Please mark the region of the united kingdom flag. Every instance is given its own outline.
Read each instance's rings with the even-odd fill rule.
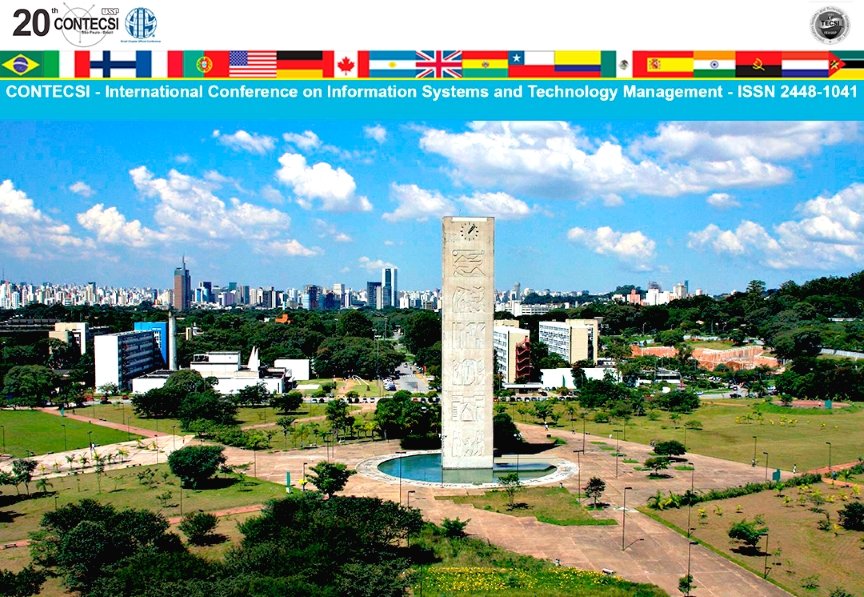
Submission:
[[[462,78],[462,51],[447,50],[427,51],[421,51],[416,51],[417,59],[416,65],[418,70],[415,78]]]

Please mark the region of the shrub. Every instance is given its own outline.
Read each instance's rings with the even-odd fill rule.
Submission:
[[[733,523],[730,527],[727,534],[731,539],[736,540],[750,547],[756,547],[762,536],[768,532],[767,527],[759,527],[755,521],[748,521],[746,518],[741,521]]]
[[[458,517],[454,519],[444,518],[441,524],[441,531],[444,536],[450,538],[461,538],[466,536],[465,529],[470,520],[471,519],[461,520]]]
[[[840,523],[843,528],[850,530],[864,530],[864,503],[855,501],[847,504],[839,511]]]
[[[218,524],[218,520],[216,516],[210,513],[206,513],[201,511],[186,514],[179,525],[180,530],[186,535],[190,543],[194,545],[205,545],[211,541],[214,536],[213,532]]]
[[[722,489],[714,489],[708,490],[703,493],[688,495],[689,491],[682,496],[676,496],[684,500],[680,503],[684,505],[740,497],[767,490],[774,490],[786,487],[790,487],[815,484],[822,482],[822,477],[817,474],[805,474],[780,482],[749,483],[745,485]],[[670,494],[670,497],[677,494]],[[650,503],[648,507],[653,507]],[[693,500],[688,502],[689,499]]]
[[[665,456],[650,457],[644,461],[644,466],[652,471],[650,474],[654,476],[659,475],[661,470],[669,469],[670,459]]]
[[[212,477],[226,460],[222,446],[187,446],[171,453],[168,460],[172,473],[179,477],[183,486],[195,488],[202,482]]]
[[[686,450],[684,445],[680,442],[676,440],[668,440],[666,441],[657,442],[654,447],[654,453],[660,456],[676,456],[685,454]]]

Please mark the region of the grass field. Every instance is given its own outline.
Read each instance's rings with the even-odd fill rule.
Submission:
[[[597,517],[580,505],[578,497],[565,488],[551,487],[526,487],[516,493],[514,500],[517,507],[509,510],[509,499],[506,493],[500,490],[490,490],[481,495],[436,496],[436,499],[449,500],[461,504],[470,504],[479,509],[483,509],[520,517],[534,517],[541,522],[563,526],[612,525],[617,524],[616,520]]]
[[[180,515],[180,493],[178,479],[171,474],[166,464],[108,471],[102,477],[100,494],[98,476],[92,473],[50,479],[52,485],[47,496],[18,500],[10,488],[4,488],[4,493],[0,497],[0,543],[27,538],[29,533],[37,529],[42,513],[55,507],[54,496],[60,506],[86,498],[91,498],[123,508],[134,507],[160,511],[167,517]],[[248,477],[244,477],[238,480],[232,477],[223,477],[216,480],[213,488],[182,491],[183,512],[197,510],[212,511],[252,504],[263,503],[270,499],[285,496],[285,490],[283,486]],[[147,469],[155,470],[155,483],[150,487],[139,482],[138,474]],[[36,490],[31,482],[31,492]],[[6,551],[0,551],[1,559]]]
[[[117,404],[113,403],[107,405],[99,404],[75,409],[75,414],[100,419],[125,425],[158,431],[164,433],[179,433],[181,429],[180,420],[171,418],[155,419],[138,417],[134,412],[130,404]],[[275,408],[267,407],[243,407],[238,409],[237,420],[242,426],[274,423],[281,416]],[[304,403],[297,412],[290,415],[297,417],[299,422],[306,418],[324,415],[325,405]]]
[[[137,435],[129,435],[124,431],[115,430],[36,411],[26,410],[1,410],[0,415],[0,426],[2,426],[2,440],[5,445],[0,445],[0,452],[10,454],[16,457],[27,457],[29,451],[36,454],[43,454],[51,452],[59,452],[87,447],[91,437],[94,443],[105,445],[137,439]]]
[[[687,344],[695,348],[699,348],[719,350],[727,350],[735,347],[732,342],[722,341],[709,341],[688,341]]]
[[[589,412],[586,427],[587,432],[607,438],[615,435],[614,429],[622,429],[621,439],[647,444],[651,441],[675,439],[685,443],[688,451],[735,461],[749,463],[753,457],[755,435],[756,439],[757,464],[764,465],[763,450],[769,453],[769,466],[789,470],[796,464],[799,471],[827,466],[828,454],[827,441],[832,443],[832,462],[836,464],[854,461],[864,453],[860,440],[860,431],[864,425],[864,411],[856,408],[828,410],[771,407],[759,417],[753,415],[755,406],[762,404],[761,400],[727,399],[702,400],[702,406],[691,414],[682,415],[678,421],[671,420],[669,413],[659,412],[659,419],[653,422],[646,416],[633,418],[626,424],[621,420],[604,423],[594,423]],[[506,403],[508,410],[516,421],[536,423],[535,417],[518,412],[519,407],[530,409],[530,403]],[[560,404],[561,417],[558,428],[571,429],[569,415]],[[688,429],[685,436],[684,423],[692,419],[698,420],[704,428],[700,431]],[[577,411],[572,427],[577,433],[582,431],[582,422]]]
[[[770,490],[738,498],[701,503],[693,508],[691,526],[696,528],[695,538],[760,575],[764,575],[766,560],[769,577],[795,595],[828,596],[832,590],[839,587],[854,595],[864,595],[864,577],[860,574],[864,561],[864,533],[845,530],[837,526],[837,511],[848,501],[859,499],[850,489],[818,484],[811,487],[785,489],[783,497]],[[760,515],[769,531],[767,553],[764,539],[756,549],[742,549],[727,536],[730,525],[745,518],[751,520]],[[681,529],[687,529],[687,508],[657,511],[640,509]],[[821,531],[816,525],[827,516],[810,508],[821,508],[829,515],[831,525]],[[809,589],[803,586],[814,581],[817,587]],[[698,586],[698,572],[694,577]]]

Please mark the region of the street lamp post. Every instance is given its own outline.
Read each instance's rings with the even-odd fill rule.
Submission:
[[[307,482],[306,477],[306,470],[307,462],[303,462],[302,467],[303,467],[303,471],[302,478],[303,476],[302,488],[302,492],[306,492],[306,486]]]
[[[619,435],[622,431],[620,429],[616,429],[612,431],[614,431],[616,435],[616,439],[615,462],[615,478],[617,479],[619,475],[619,459],[620,449],[619,451],[620,443],[620,439]]]
[[[92,429],[87,432],[88,434],[88,445],[91,452],[92,454],[93,450],[92,433]]]
[[[687,439],[687,425],[685,424],[683,425],[684,433],[684,447],[686,451]]]
[[[627,514],[626,505],[626,494],[628,490],[632,490],[632,486],[625,486],[624,489],[623,499],[622,522],[622,531],[621,548],[623,552],[625,549],[625,539],[626,517],[626,512]]]
[[[832,442],[828,441],[824,442],[828,445],[828,468],[829,476],[832,472]]]
[[[768,479],[768,452],[764,451],[762,452],[765,457],[765,481],[769,480]]]
[[[754,443],[753,446],[753,457],[751,462],[751,466],[754,467],[756,466],[757,448],[757,437],[755,434],[752,438]]]
[[[586,446],[586,416],[584,412],[581,415],[583,425],[581,426],[583,427],[582,432],[582,449],[584,453]]]
[[[691,572],[691,552],[693,544],[694,545],[698,543],[690,538],[691,533],[696,529],[694,528],[688,528],[688,549],[687,572],[687,590],[684,597],[689,597],[692,583]]]
[[[765,545],[764,568],[763,578],[767,579],[768,573],[768,562],[769,554],[768,549],[769,535],[769,531],[766,526],[765,533],[766,541]]]
[[[66,424],[64,423],[60,425],[63,429],[64,439],[64,451],[67,451],[68,449],[67,435]],[[4,447],[5,449],[5,444]]]
[[[402,456],[407,453],[404,451],[396,451],[396,454],[401,456],[398,457],[399,467],[399,503],[401,506],[402,500]]]
[[[578,484],[577,499],[581,507],[581,494],[582,490],[581,481],[581,453],[584,453],[584,449],[578,449],[573,451],[577,456],[577,482]]]

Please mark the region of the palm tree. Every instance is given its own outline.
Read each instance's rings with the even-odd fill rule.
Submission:
[[[68,463],[70,472],[75,469],[74,468],[74,464],[76,460],[76,456],[73,454],[68,454],[64,457],[67,462]]]
[[[48,494],[48,489],[54,486],[47,479],[43,477],[44,478],[39,478],[36,482],[36,487],[39,492],[43,494]]]

